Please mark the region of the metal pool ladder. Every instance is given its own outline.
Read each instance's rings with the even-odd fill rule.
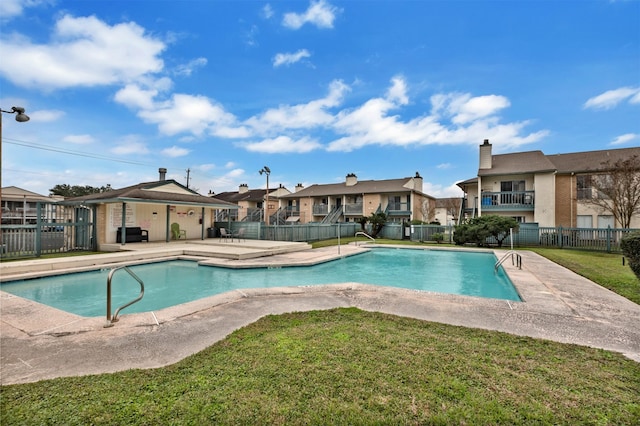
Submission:
[[[375,244],[375,238],[371,237],[371,236],[364,232],[360,231],[355,233],[355,238],[359,235],[365,236],[366,237],[373,241]],[[356,238],[355,243],[356,247],[358,244],[357,238]]]
[[[121,310],[139,301],[143,298],[144,294],[144,284],[142,280],[132,271],[126,266],[121,266],[116,268],[111,269],[108,275],[107,282],[107,312],[106,316],[107,322],[103,327],[110,327],[114,325],[114,323],[118,321],[118,315]],[[140,285],[140,293],[137,298],[117,308],[112,317],[111,312],[111,284],[113,276],[116,271],[120,270],[120,268],[124,270],[136,280]]]
[[[520,254],[513,250],[510,250],[499,260],[495,263],[494,268],[494,272],[497,272],[499,266],[506,260],[507,260],[510,256],[512,261],[512,265],[514,264],[519,268],[517,269],[522,269],[522,258]],[[515,263],[514,260],[514,254],[515,256]]]

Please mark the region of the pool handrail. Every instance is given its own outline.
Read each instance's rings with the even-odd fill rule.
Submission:
[[[512,265],[517,265],[518,269],[522,269],[522,258],[520,254],[519,254],[514,250],[509,250],[508,252],[503,255],[501,259],[496,262],[494,266],[494,272],[498,272],[497,271],[499,267],[504,261],[510,257],[512,261]],[[514,263],[514,261],[514,254],[516,259]]]
[[[357,237],[359,235],[360,235],[364,236],[368,238],[374,242],[375,242],[375,238],[374,238],[365,232],[360,231],[355,233],[355,237]],[[357,238],[356,238],[355,243],[356,247],[358,244]]]
[[[137,302],[143,298],[144,294],[144,284],[142,280],[132,271],[126,266],[122,266],[111,269],[108,275],[107,282],[107,322],[104,327],[111,327],[114,323],[118,321],[118,315],[121,310]],[[111,286],[112,278],[116,271],[121,270],[119,269],[124,269],[130,275],[140,284],[141,291],[137,298],[117,308],[112,317],[111,312]]]

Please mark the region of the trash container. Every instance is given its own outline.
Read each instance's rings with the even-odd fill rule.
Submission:
[[[213,227],[209,227],[211,228],[207,228],[207,232],[208,238],[213,238],[217,237],[217,229]]]

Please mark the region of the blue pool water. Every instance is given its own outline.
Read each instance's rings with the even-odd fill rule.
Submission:
[[[152,311],[237,289],[327,284],[351,282],[455,294],[520,301],[519,295],[502,269],[494,272],[495,256],[491,253],[481,253],[454,251],[377,248],[365,253],[313,266],[297,267],[234,269],[199,265],[195,262],[179,260],[131,266],[131,270],[145,282],[145,295],[141,301],[125,309],[123,313]],[[0,287],[4,291],[82,316],[97,316],[106,315],[106,282],[109,269],[77,273],[4,283]],[[112,282],[112,303],[113,309],[136,297],[139,292],[139,284],[124,271],[117,271]]]

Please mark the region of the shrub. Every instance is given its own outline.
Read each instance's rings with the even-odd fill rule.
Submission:
[[[640,279],[640,231],[635,231],[622,238],[621,243],[621,248],[624,256],[628,258],[630,267],[637,277]]]
[[[444,234],[440,233],[436,233],[432,235],[432,239],[438,243],[441,243],[444,239]]]
[[[494,215],[489,215],[470,219],[467,223],[460,225],[455,228],[454,241],[457,245],[462,245],[468,243],[474,243],[479,246],[487,244],[486,240],[490,237],[494,237],[498,243],[498,247],[501,247],[504,240],[509,234],[511,227],[516,232],[519,228],[519,223],[514,219],[509,217]]]

